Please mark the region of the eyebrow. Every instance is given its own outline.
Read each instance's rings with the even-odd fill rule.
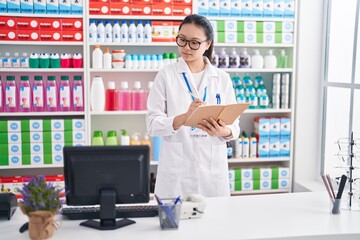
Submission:
[[[194,40],[197,41],[201,41],[201,39],[200,38],[196,38],[188,39],[185,35],[181,34],[179,34],[180,37],[185,38],[185,39],[190,41]]]

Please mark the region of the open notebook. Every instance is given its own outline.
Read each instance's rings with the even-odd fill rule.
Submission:
[[[231,124],[248,108],[250,104],[236,103],[238,104],[218,105],[203,105],[197,108],[190,116],[185,122],[184,126],[190,126],[197,127],[200,122],[201,124],[203,119],[210,119],[210,116],[211,117],[217,121],[220,119],[225,122],[226,126]]]

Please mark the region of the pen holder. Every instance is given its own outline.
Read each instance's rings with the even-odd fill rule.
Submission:
[[[173,199],[169,200],[165,199],[162,205],[159,205],[159,216],[160,226],[162,230],[177,230],[179,226],[179,222],[181,210],[181,201],[176,204],[175,203],[175,199]]]

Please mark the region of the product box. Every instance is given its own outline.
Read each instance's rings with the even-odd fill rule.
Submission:
[[[241,182],[241,191],[249,191],[254,190],[254,181],[252,180],[244,180],[242,181]]]
[[[275,33],[275,22],[273,21],[264,21],[262,24],[263,27],[262,30],[264,33]]]
[[[173,5],[186,5],[191,6],[193,2],[192,0],[172,0]]]
[[[110,12],[110,3],[90,3],[89,6],[89,13],[92,15],[108,15]],[[73,11],[72,9],[72,14],[74,14]]]
[[[257,43],[257,37],[255,32],[248,32],[244,33],[244,43]]]
[[[65,42],[66,41],[83,41],[83,37],[82,30],[77,30],[79,31],[62,31],[61,34],[61,40]]]
[[[225,27],[224,31],[227,32],[238,32],[237,25],[237,21],[235,20],[225,20],[224,23],[224,27]]]
[[[16,31],[12,30],[4,30],[3,28],[0,32],[0,40],[3,41],[9,41],[18,40],[18,36]]]
[[[37,119],[30,119],[29,122],[30,129],[28,129],[32,132],[42,132],[44,130],[43,127],[43,120]]]
[[[69,31],[78,31],[83,29],[83,26],[82,19],[76,18],[63,18],[65,19],[61,19],[61,28],[64,32],[64,30]]]
[[[270,154],[270,141],[269,137],[262,137],[257,135],[258,145],[258,157],[261,158],[268,158]]]
[[[59,13],[62,14],[71,14],[71,0],[60,0],[59,3]]]
[[[270,158],[275,157],[279,157],[280,155],[280,138],[278,137],[272,137],[270,136],[269,154]]]
[[[243,190],[242,189],[242,185],[241,187],[242,182],[240,181],[230,181],[229,184],[230,192],[239,191]]]
[[[263,17],[268,18],[269,18],[273,17],[274,9],[274,0],[263,0]]]
[[[62,155],[63,153],[64,143],[60,143],[59,142],[55,143],[52,143],[52,149],[51,147],[52,154],[56,154],[56,155],[60,154]]]
[[[253,7],[252,0],[242,0],[242,17],[251,17],[252,15],[252,11]]]
[[[22,153],[22,144],[20,143],[18,144],[8,144],[8,151],[9,155],[21,155]]]
[[[208,0],[209,3],[208,16],[219,16],[220,10],[220,0]]]
[[[207,0],[198,0],[198,13],[199,15],[208,16],[209,8],[209,1]]]
[[[0,0],[0,12],[5,12],[6,14],[7,10],[7,0]]]
[[[69,130],[74,130],[72,131],[79,130],[85,130],[85,120],[83,119],[72,119],[72,124],[71,129],[66,129]]]
[[[83,0],[71,0],[71,13],[73,14],[77,14],[79,15],[83,13]]]
[[[129,15],[131,14],[131,10],[129,6],[130,6],[129,4],[119,3],[111,3],[110,8],[110,14],[113,15]]]
[[[290,188],[290,184],[289,179],[281,179],[277,180],[273,180],[272,183],[273,181],[273,185],[272,189],[288,189]]]
[[[152,0],[152,3],[155,5],[161,4],[172,5],[173,1],[171,0]]]
[[[275,28],[275,32],[280,33],[286,33],[286,32],[290,33],[294,32],[294,22],[286,21],[282,22],[276,22]]]
[[[18,189],[23,187],[22,186],[23,182],[22,177],[18,176],[13,176],[15,177],[2,177],[1,180],[2,187],[7,191],[5,192],[11,192],[15,194],[17,198],[22,198],[22,196],[19,192]]]
[[[39,29],[42,30],[48,30],[52,31],[61,30],[61,21],[60,19],[52,18],[40,18],[38,19],[39,25]]]
[[[164,4],[157,4],[159,5],[153,4],[152,7],[152,14],[155,16],[171,16],[172,14],[172,7],[168,5]]]
[[[17,40],[20,41],[38,41],[39,39],[39,34],[37,30],[32,30],[34,31],[28,30],[18,30],[17,33]]]
[[[40,30],[39,33],[39,40],[42,41],[62,41],[62,35],[60,30],[56,31],[46,30]]]
[[[274,44],[275,42],[275,33],[258,33],[259,42],[267,44]]]
[[[282,137],[281,135],[280,140],[280,151],[279,153],[280,157],[290,157],[290,138],[288,137]]]
[[[4,152],[4,155],[3,152],[1,152],[0,157],[0,166],[9,166],[9,157],[7,153],[6,151],[6,156]],[[1,149],[2,151],[2,147],[1,146],[4,144],[0,144],[0,151]],[[5,150],[7,151],[7,149]]]
[[[9,120],[8,119],[7,124],[6,132],[12,133],[13,132],[21,132],[21,121],[19,120]],[[4,132],[3,130],[2,132]]]
[[[8,135],[7,143],[10,144],[21,144],[22,142],[22,133],[18,132],[14,133],[10,133],[6,134]]]
[[[20,13],[20,0],[7,0],[7,12],[10,13]]]
[[[153,30],[152,35],[152,41],[155,42],[169,42],[173,41],[173,29],[172,22],[170,21],[152,21],[152,26]]]
[[[291,133],[291,119],[289,118],[280,118],[280,136],[283,137],[289,137]]]
[[[66,131],[65,134],[65,141],[68,142],[85,142],[86,140],[86,135],[85,131]],[[72,133],[72,137],[71,140],[68,138],[66,137],[68,136],[67,133]]]
[[[231,0],[219,0],[220,2],[220,7],[219,16],[230,16],[231,8]]]
[[[169,7],[165,5],[161,6],[158,6],[157,10],[161,9],[161,11],[156,13],[159,13],[157,14],[153,13],[152,5],[146,4],[131,4],[130,7],[131,15],[137,16],[138,15],[163,15],[159,12],[163,11],[162,9],[170,10],[171,13],[171,9],[168,9]]]
[[[270,135],[270,122],[269,118],[266,118],[258,117],[254,119],[255,129],[255,133],[259,135],[261,137],[269,137]]]
[[[17,155],[14,155],[10,154],[9,157],[9,166],[21,166],[22,164],[22,156],[21,154]]]
[[[43,133],[41,132],[31,132],[29,133],[30,135],[31,142],[37,143],[41,143],[44,142]],[[45,135],[45,132],[44,133]]]
[[[21,13],[33,13],[33,6],[34,2],[33,1],[35,0],[20,0],[20,9]]]
[[[282,18],[284,13],[284,0],[274,0],[274,9],[273,16],[277,18]]]
[[[259,186],[259,190],[271,190],[272,184],[272,180],[270,179],[266,179],[268,180],[260,180],[259,183],[260,183]]]
[[[271,180],[272,178],[272,168],[260,168],[260,180]]]
[[[24,145],[23,143],[24,147],[27,147],[27,145],[30,145],[30,153],[33,154],[38,154],[42,153],[40,154],[44,153],[44,144],[42,143],[32,143],[28,144],[24,143]]]
[[[45,14],[46,12],[46,10],[47,0],[36,0],[35,2],[34,0],[34,5],[33,7],[34,13],[39,14]]]
[[[148,5],[153,3],[153,0],[128,0],[130,1],[124,0],[125,1],[121,0],[115,1],[112,0],[111,3],[111,4],[119,2],[117,3],[126,3],[126,1],[129,2],[137,4],[148,4]],[[164,1],[154,1],[157,3],[164,3]],[[165,3],[171,3],[171,0],[166,0],[167,2]]]
[[[52,154],[52,164],[57,165],[63,165],[63,155],[62,153],[60,154]]]
[[[17,29],[32,30],[37,30],[39,29],[39,25],[37,19],[33,18],[19,18],[21,17],[17,18],[16,25]]]
[[[295,0],[284,0],[284,12],[283,16],[286,18],[294,18],[295,12]]]
[[[31,165],[43,165],[44,163],[44,159],[43,154],[30,154]]]
[[[253,178],[253,169],[251,168],[241,168],[241,179],[242,181],[247,180],[252,180]]]
[[[244,21],[244,32],[247,33],[255,33],[257,28],[257,22],[255,21]]]
[[[235,168],[237,169],[230,169],[229,171],[228,178],[229,176],[229,181],[237,181],[241,180],[241,169]]]
[[[237,32],[225,32],[225,43],[237,43]]]
[[[59,12],[59,0],[47,0],[46,9],[47,14],[58,14]]]
[[[175,16],[186,16],[191,14],[192,12],[192,6],[190,5],[191,6],[183,5],[175,5],[175,3],[172,7],[172,15]]]
[[[270,137],[279,137],[280,135],[280,118],[270,118],[269,121],[269,133]]]
[[[263,0],[253,0],[252,3],[252,16],[255,17],[262,17],[263,15]]]
[[[51,134],[51,142],[54,143],[63,143],[65,142],[65,138],[64,131],[52,131]]]
[[[7,21],[9,17],[1,16],[0,17],[0,29],[7,29],[8,28],[7,23]]]
[[[285,167],[279,167],[278,169],[279,175],[279,179],[286,179],[290,177],[290,173],[289,168]]]
[[[242,5],[240,1],[236,0],[231,0],[231,3],[230,16],[234,17],[237,16],[235,17],[240,17],[242,13]]]

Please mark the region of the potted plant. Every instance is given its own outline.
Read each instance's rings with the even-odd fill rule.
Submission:
[[[56,224],[54,218],[55,215],[59,210],[63,203],[63,201],[60,197],[60,193],[62,189],[56,187],[51,183],[47,183],[44,176],[35,176],[30,179],[27,183],[24,183],[22,189],[17,190],[22,194],[23,198],[20,203],[20,207],[23,213],[28,216],[29,220],[29,235],[30,239],[45,239],[50,238],[53,234],[56,228]]]

